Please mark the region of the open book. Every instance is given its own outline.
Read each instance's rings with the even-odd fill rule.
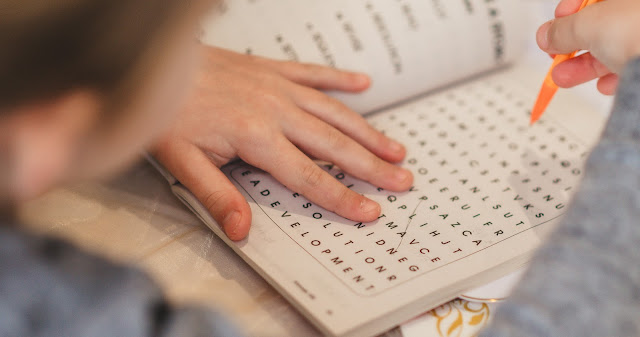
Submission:
[[[281,1],[239,0],[224,4],[222,12],[205,24],[204,42],[233,50],[282,59],[317,63],[370,73],[374,86],[363,95],[334,94],[369,120],[376,127],[406,145],[408,153],[403,165],[415,174],[415,186],[406,193],[391,193],[351,177],[329,163],[318,163],[340,182],[380,203],[384,213],[373,223],[354,223],[308,202],[304,197],[284,187],[265,172],[238,162],[222,169],[249,201],[254,216],[250,236],[242,242],[231,242],[201,204],[179,182],[165,172],[175,194],[213,230],[324,333],[335,336],[365,336],[380,333],[460,295],[464,291],[500,277],[523,265],[566,209],[582,173],[583,164],[604,123],[600,114],[569,95],[558,95],[543,118],[534,126],[529,126],[529,112],[546,71],[517,63],[525,33],[521,25],[526,17],[515,0],[351,0]]]

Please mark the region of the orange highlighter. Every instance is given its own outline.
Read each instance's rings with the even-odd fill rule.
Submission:
[[[547,108],[551,100],[559,88],[552,79],[552,71],[557,65],[565,61],[574,57],[577,51],[570,54],[555,56],[553,63],[544,81],[541,89],[531,114],[530,124],[533,125],[542,115]],[[588,6],[601,0],[583,0],[578,12]]]

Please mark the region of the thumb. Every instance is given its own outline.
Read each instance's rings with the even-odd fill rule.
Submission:
[[[223,173],[212,162],[199,148],[187,142],[171,140],[157,146],[155,155],[163,164],[185,187],[189,189],[210,213],[219,225],[220,224],[229,238],[235,241],[244,239],[248,234],[251,223],[251,209],[242,195]]]
[[[590,50],[594,40],[596,39],[599,32],[595,23],[599,22],[596,17],[599,8],[603,3],[599,3],[590,6],[577,13],[552,20],[542,25],[538,30],[536,37],[539,47],[544,51],[550,54],[568,54],[580,50]]]

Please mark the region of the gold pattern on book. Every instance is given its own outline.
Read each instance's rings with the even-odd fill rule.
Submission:
[[[457,299],[431,310],[428,314],[436,318],[436,326],[439,337],[457,337],[473,335],[474,336],[483,328],[487,325],[491,314],[491,310],[488,304],[484,303],[469,302],[461,299]]]

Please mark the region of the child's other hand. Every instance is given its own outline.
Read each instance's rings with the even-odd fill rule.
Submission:
[[[556,19],[546,23],[539,28],[537,35],[537,40],[541,49],[550,54],[567,54],[577,50],[586,50],[590,52],[560,64],[553,70],[553,80],[561,87],[571,87],[598,78],[598,89],[604,94],[610,95],[616,92],[618,81],[618,74],[627,62],[640,55],[640,0],[607,0],[592,5],[576,13],[583,0],[562,0],[556,10]]]
[[[395,191],[407,190],[414,179],[409,171],[390,164],[402,160],[406,152],[403,146],[389,139],[374,129],[359,115],[316,89],[361,92],[370,85],[368,77],[320,66],[277,61],[234,53],[216,48],[207,48],[203,69],[195,93],[167,136],[158,143],[154,154],[208,209],[232,240],[242,240],[248,233],[251,222],[250,208],[241,194],[218,168],[238,157],[251,164],[268,172],[293,191],[298,192],[316,204],[354,221],[374,221],[382,211],[378,204],[347,188],[315,164],[307,155],[334,163],[349,173],[382,188]]]

